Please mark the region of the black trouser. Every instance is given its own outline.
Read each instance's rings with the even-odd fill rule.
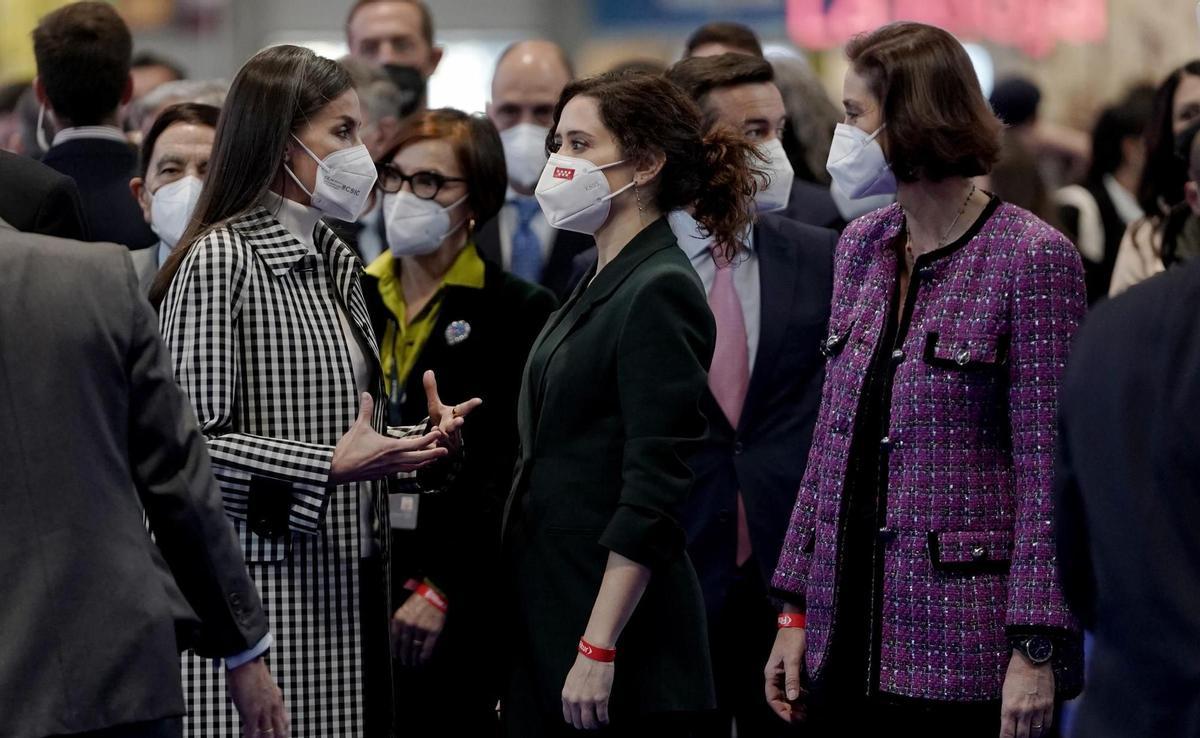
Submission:
[[[360,624],[362,648],[364,695],[364,713],[365,735],[371,737],[390,738],[393,734],[392,698],[392,661],[389,631],[390,613],[387,601],[387,584],[381,559],[377,557],[360,559]]]
[[[803,734],[800,730],[784,722],[767,705],[764,688],[764,668],[771,652],[777,631],[777,613],[767,596],[756,561],[752,558],[740,568],[720,610],[710,622],[710,643],[716,687],[718,712],[704,717],[703,727],[697,734],[703,738],[729,738],[736,722],[738,738],[781,738]]]
[[[159,720],[127,724],[90,732],[69,734],[69,738],[178,738],[183,735],[182,718],[166,718]],[[54,738],[68,738],[68,734],[64,734]]]

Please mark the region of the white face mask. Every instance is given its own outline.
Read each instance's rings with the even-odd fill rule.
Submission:
[[[546,141],[549,132],[548,128],[527,123],[523,123],[501,132],[500,137],[502,142],[509,181],[526,190],[534,186],[538,181],[547,160]]]
[[[187,227],[203,188],[203,182],[198,178],[190,175],[159,187],[151,196],[151,230],[170,248],[174,250]]]
[[[449,212],[468,200],[466,195],[447,207],[442,207],[435,201],[418,198],[413,193],[403,192],[389,193],[383,197],[383,212],[388,245],[395,257],[427,255],[436,251],[445,239],[465,223],[465,219],[451,227]]]
[[[535,190],[536,197],[547,220],[554,228],[592,235],[607,221],[613,198],[635,185],[633,181],[613,193],[602,170],[622,164],[623,160],[599,166],[585,159],[565,156],[557,153],[550,155]]]
[[[874,195],[895,194],[897,187],[896,179],[877,140],[886,123],[873,133],[869,134],[856,127],[838,122],[827,162],[827,169],[835,184],[844,194],[853,199]]]
[[[768,179],[764,187],[755,194],[756,212],[763,213],[779,211],[787,208],[794,179],[794,172],[781,141],[776,138],[759,145],[759,150],[767,159],[765,163],[756,161],[753,163],[767,173]]]
[[[311,193],[285,164],[285,170],[297,185],[310,197],[312,206],[328,216],[342,221],[351,222],[358,220],[364,210],[377,177],[377,171],[369,150],[362,144],[330,153],[324,160],[320,159],[294,135],[292,137],[319,166],[314,189]]]

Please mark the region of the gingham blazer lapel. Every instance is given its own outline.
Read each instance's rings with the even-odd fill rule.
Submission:
[[[308,253],[308,249],[289,232],[266,207],[256,206],[230,223],[230,227],[238,232],[247,243],[251,245],[255,253],[276,277],[282,277],[294,268],[299,260]]]
[[[349,247],[344,244],[324,221],[319,221],[316,228],[315,239],[318,251],[324,255],[332,279],[336,287],[339,296],[360,336],[370,350],[367,359],[371,361],[376,377],[382,378],[382,369],[379,363],[379,349],[361,288],[360,276],[362,269],[361,262]]]

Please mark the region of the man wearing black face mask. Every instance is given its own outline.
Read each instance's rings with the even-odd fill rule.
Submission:
[[[350,12],[346,26],[347,42],[352,56],[382,68],[405,95],[405,104],[397,113],[401,117],[426,109],[426,86],[441,60],[444,49],[434,45],[433,17],[428,7],[422,0],[357,0]]]

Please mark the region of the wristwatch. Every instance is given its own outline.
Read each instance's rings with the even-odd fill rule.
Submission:
[[[1034,665],[1041,665],[1050,661],[1054,651],[1052,640],[1044,636],[1038,635],[1026,638],[1018,638],[1013,640],[1013,648],[1021,653]]]

